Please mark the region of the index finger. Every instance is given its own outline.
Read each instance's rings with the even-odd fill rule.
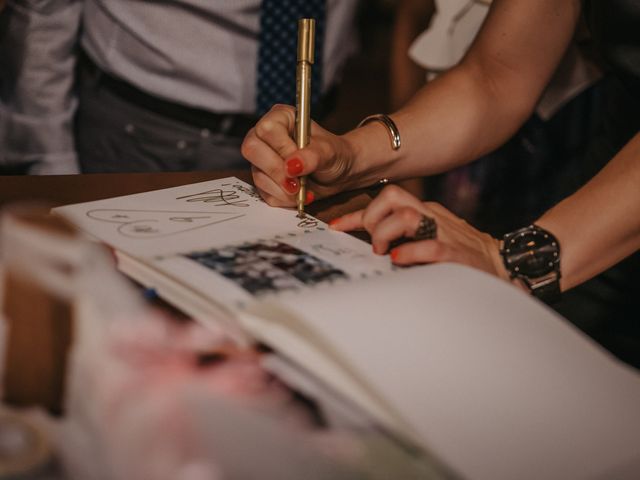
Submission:
[[[365,210],[363,209],[345,215],[341,217],[337,218],[333,220],[329,223],[330,228],[339,231],[349,231],[363,228],[363,217]]]
[[[258,138],[268,145],[283,158],[289,157],[298,149],[297,145],[292,136],[295,125],[295,111],[292,106],[282,105],[275,105],[270,111],[259,120],[255,126],[255,133]]]

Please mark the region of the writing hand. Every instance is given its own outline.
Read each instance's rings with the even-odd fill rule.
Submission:
[[[284,105],[276,105],[260,119],[254,128],[250,130],[243,142],[241,149],[243,155],[252,165],[252,173],[255,186],[265,201],[273,206],[296,206],[296,194],[299,189],[298,177],[308,175],[307,190],[307,203],[319,198],[331,195],[340,191],[339,181],[348,171],[353,156],[350,146],[342,137],[332,134],[312,121],[310,145],[299,151],[292,137],[295,124],[295,108]]]

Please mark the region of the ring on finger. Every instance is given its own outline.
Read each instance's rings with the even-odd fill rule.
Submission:
[[[437,225],[435,219],[426,215],[422,215],[419,223],[415,233],[413,239],[418,241],[420,240],[437,239]]]

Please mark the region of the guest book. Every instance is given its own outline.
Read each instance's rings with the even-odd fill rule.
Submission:
[[[636,371],[619,362],[551,310],[505,282],[466,267],[448,264],[395,268],[387,257],[374,255],[369,245],[344,233],[335,232],[313,217],[298,219],[294,211],[266,206],[251,186],[234,177],[162,190],[57,208],[53,211],[115,249],[120,269],[202,323],[223,330],[239,343],[259,342],[272,348],[277,354],[372,419],[376,424],[409,448],[430,452],[461,477],[483,479],[532,478],[634,478],[640,468],[640,444],[635,440],[640,429],[640,377]]]

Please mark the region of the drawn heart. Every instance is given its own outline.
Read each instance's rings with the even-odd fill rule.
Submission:
[[[117,226],[117,231],[122,235],[129,238],[155,238],[164,237],[202,228],[243,217],[246,215],[228,212],[202,212],[146,210],[111,209],[95,209],[87,212],[87,217],[103,222],[112,223]]]

